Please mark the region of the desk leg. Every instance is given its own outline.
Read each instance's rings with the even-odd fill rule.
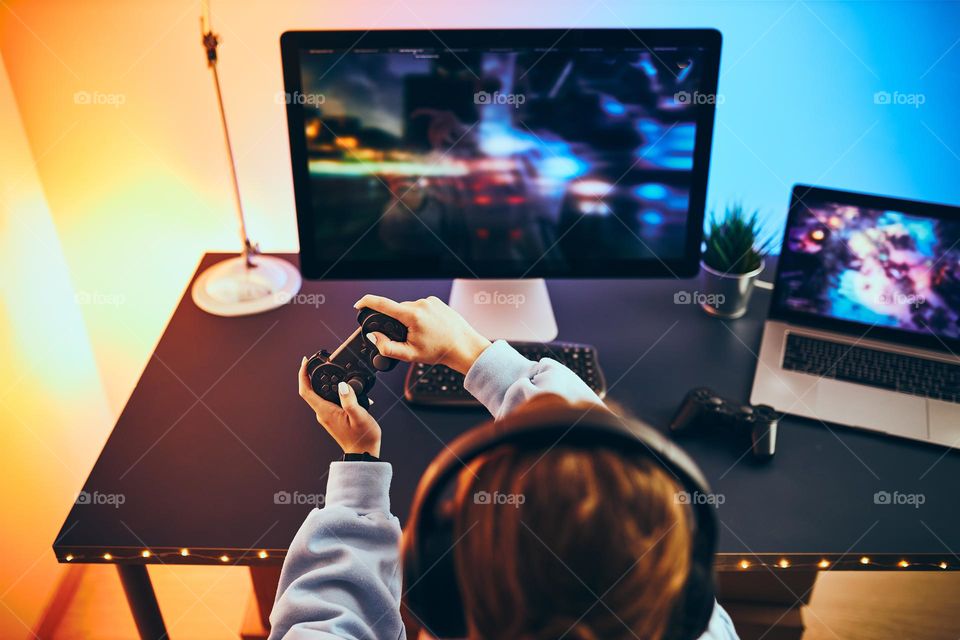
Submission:
[[[804,632],[802,609],[808,604],[819,572],[804,570],[781,571],[769,569],[752,571],[720,571],[717,575],[717,598],[734,621],[739,637],[743,640],[776,639],[781,640],[800,640]]]
[[[152,586],[146,565],[117,564],[117,568],[129,606],[134,618],[141,640],[161,640],[168,637],[155,593]]]
[[[250,570],[259,619],[263,629],[268,631],[270,629],[269,616],[275,600],[280,576],[281,566],[256,567],[251,565]]]

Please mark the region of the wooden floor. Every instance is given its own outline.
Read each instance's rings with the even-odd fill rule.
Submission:
[[[811,604],[803,614],[807,630],[805,640],[881,640],[908,638],[912,640],[960,640],[960,573],[883,573],[827,572],[821,575],[814,590]],[[171,639],[236,639],[252,588],[248,571],[238,567],[152,567],[150,571]],[[137,636],[115,568],[107,566],[92,565],[70,567],[80,573],[75,594],[59,613],[51,611],[43,631],[43,639],[127,640]]]
[[[898,573],[831,572],[821,575],[814,590],[811,603],[803,617],[807,629],[804,640],[877,640],[902,639],[925,640],[960,640],[960,572],[943,573],[929,572]]]

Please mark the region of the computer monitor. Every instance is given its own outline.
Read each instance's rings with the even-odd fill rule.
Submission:
[[[697,273],[715,106],[721,36],[716,30],[545,29],[541,30],[329,31],[283,33],[281,44],[302,270],[306,278],[545,278],[691,276]]]

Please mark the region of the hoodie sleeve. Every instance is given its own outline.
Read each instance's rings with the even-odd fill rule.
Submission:
[[[464,388],[480,401],[497,420],[502,418],[534,396],[545,393],[560,395],[572,403],[590,402],[602,404],[601,400],[591,388],[569,369],[558,361],[548,358],[535,362],[525,358],[505,341],[500,340],[495,342],[484,351],[466,374]]]
[[[292,542],[283,565],[275,603],[270,616],[272,640],[283,638],[317,640],[350,639],[404,639],[405,632],[400,615],[400,593],[399,546],[401,531],[397,518],[390,514],[389,495],[392,466],[384,462],[332,462],[323,507],[311,511]]]

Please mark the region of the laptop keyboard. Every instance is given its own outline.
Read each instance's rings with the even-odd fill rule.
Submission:
[[[788,333],[783,363],[784,369],[891,390],[908,394],[960,403],[960,366],[939,361],[840,343]]]

